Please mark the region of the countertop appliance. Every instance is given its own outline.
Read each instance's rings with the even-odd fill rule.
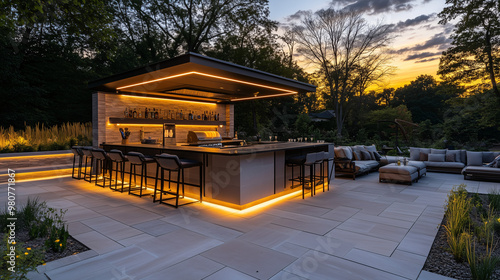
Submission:
[[[238,139],[230,140],[223,140],[219,132],[215,131],[189,131],[187,137],[187,146],[213,147],[222,148],[230,146],[237,147],[242,145],[243,141]]]

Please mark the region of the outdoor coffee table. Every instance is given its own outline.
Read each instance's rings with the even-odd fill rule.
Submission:
[[[399,165],[399,167],[396,163],[392,163],[385,166],[379,168],[379,182],[396,181],[394,182],[405,183],[411,185],[413,181],[418,181],[419,175],[418,168],[414,166],[410,165]]]

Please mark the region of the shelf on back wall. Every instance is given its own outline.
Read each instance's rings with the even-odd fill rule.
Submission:
[[[115,118],[109,117],[109,124],[141,124],[145,125],[156,124],[173,123],[177,125],[190,125],[209,126],[207,125],[213,126],[226,125],[226,121],[213,121],[191,120],[179,120],[159,119],[155,119],[121,118]]]

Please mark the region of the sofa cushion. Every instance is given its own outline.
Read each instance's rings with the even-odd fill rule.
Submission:
[[[430,154],[421,151],[420,154],[419,161],[427,161],[428,159],[428,155]]]
[[[431,148],[431,154],[446,154],[447,149],[435,149]]]
[[[483,153],[481,152],[475,152],[467,151],[467,165],[470,166],[482,166],[483,164]]]
[[[462,168],[466,165],[460,162],[437,162],[427,161],[423,163],[425,163],[427,167],[442,168],[451,168],[455,169],[458,168]]]
[[[461,152],[458,150],[447,150],[446,153],[446,161],[449,162],[462,162],[461,157]],[[450,159],[454,158],[453,159],[453,160]],[[450,156],[449,158],[447,157]]]
[[[354,150],[353,151],[353,160],[359,161],[362,160],[361,153],[360,151]]]
[[[420,148],[412,147],[410,147],[410,160],[416,161],[420,160]]]
[[[500,168],[492,168],[484,166],[467,166],[462,170],[462,174],[469,172],[472,173],[477,174],[496,175],[500,176]]]
[[[364,160],[360,161],[352,161],[356,164],[356,170],[358,166],[364,171],[367,171],[378,168],[379,167],[379,163],[377,161],[373,160]]]
[[[433,162],[445,162],[445,154],[429,154],[428,157],[428,161]]]
[[[494,160],[496,156],[500,155],[499,154],[499,152],[483,152],[483,163],[488,163]]]
[[[374,152],[373,154],[376,161],[380,161],[382,157],[378,152]]]

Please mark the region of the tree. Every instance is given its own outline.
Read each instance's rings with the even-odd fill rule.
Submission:
[[[445,101],[453,97],[457,96],[461,93],[460,88],[451,85],[447,83],[439,84],[432,75],[421,75],[409,84],[397,89],[395,92],[395,96],[394,105],[404,104],[411,111],[414,122],[419,123],[428,119],[434,124],[441,123],[443,120],[443,114],[447,106]]]
[[[379,24],[372,26],[367,24],[361,13],[352,11],[340,11],[330,8],[325,10],[320,10],[315,13],[307,12],[302,14],[300,23],[294,27],[295,34],[298,44],[298,53],[302,55],[310,62],[318,67],[318,71],[324,78],[328,86],[329,92],[326,102],[326,106],[334,109],[336,113],[337,134],[341,138],[344,124],[348,109],[348,101],[355,95],[362,95],[367,87],[388,74],[391,69],[387,66],[388,58],[382,51],[390,40],[388,26]]]
[[[500,2],[497,0],[447,0],[446,2],[449,6],[445,7],[439,15],[441,19],[440,23],[445,24],[456,19],[459,19],[455,26],[454,33],[451,37],[453,46],[443,53],[440,63],[438,74],[451,81],[459,81],[465,83],[471,83],[485,78],[489,80],[494,93],[500,100],[500,92],[497,85],[497,79],[500,73]]]

